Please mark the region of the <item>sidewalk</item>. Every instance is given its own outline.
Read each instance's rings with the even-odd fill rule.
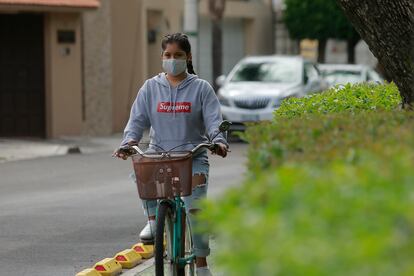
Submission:
[[[111,151],[118,147],[122,137],[122,133],[118,133],[107,136],[94,137],[82,136],[73,136],[63,137],[56,139],[42,139],[38,138],[16,139],[0,137],[0,163],[11,161],[39,158],[40,157],[46,157],[64,155],[72,153],[89,153]],[[146,130],[142,142],[149,142],[149,134]],[[229,141],[238,141],[238,139],[229,137]]]
[[[121,275],[130,276],[151,276],[155,275],[155,268],[153,262],[153,258],[148,261],[150,265],[149,266],[149,267],[142,270],[139,266],[135,268],[121,274]],[[211,256],[212,254],[213,256],[216,249],[216,244],[214,239],[210,239],[210,243],[211,253],[210,257],[208,259],[209,266],[213,276],[222,276],[225,274],[218,272]]]
[[[118,147],[121,140],[122,134],[114,134],[114,135],[102,137],[64,137],[57,139],[50,139],[46,140],[40,139],[18,139],[0,138],[0,163],[11,161],[30,159],[44,157],[64,155],[72,153],[89,153],[111,151]]]

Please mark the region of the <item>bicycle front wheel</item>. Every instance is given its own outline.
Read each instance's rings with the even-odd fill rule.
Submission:
[[[192,231],[191,226],[188,215],[186,218],[185,234],[184,235],[185,237],[184,246],[185,251],[183,256],[187,258],[193,256],[193,248]],[[186,266],[185,271],[185,275],[190,276],[194,276],[195,274],[195,256]]]
[[[157,224],[155,240],[155,268],[156,276],[172,275],[173,276],[184,276],[185,272],[184,268],[180,267],[176,260],[173,259],[174,253],[173,255],[174,226],[173,213],[174,211],[171,205],[167,202],[163,202],[159,204],[157,219]],[[184,244],[181,244],[178,258],[184,257],[185,251]],[[184,215],[183,219],[185,220],[185,212],[182,214]],[[166,245],[164,249],[164,244]],[[184,238],[182,241],[184,242]]]

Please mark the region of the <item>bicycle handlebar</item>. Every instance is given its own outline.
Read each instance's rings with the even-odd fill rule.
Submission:
[[[137,153],[145,157],[154,158],[154,155],[151,155],[147,154],[140,149],[137,144],[133,144],[135,145],[128,145],[125,147],[121,148],[121,149],[128,157]],[[201,143],[194,148],[190,151],[187,152],[192,155],[202,148],[207,148],[213,151],[217,144],[213,143]],[[167,156],[175,152],[168,151],[164,151],[166,152],[160,152],[161,157],[162,156]]]
[[[145,154],[138,146],[138,144],[135,144],[131,145],[126,145],[126,147],[122,147],[118,150],[122,150],[124,154],[128,157],[137,153],[141,155],[146,157],[150,157],[154,158],[154,156],[152,155]],[[217,148],[217,144],[210,142],[206,143],[202,143],[198,145],[190,151],[189,150],[189,154],[193,155],[196,152],[202,148],[207,148],[213,151]],[[230,127],[232,123],[228,121],[225,120],[220,123],[217,134],[209,141],[215,140],[213,139],[218,136],[217,135],[226,131],[229,130]],[[178,148],[176,147],[168,151],[161,152],[160,156],[169,156],[173,149]],[[188,144],[189,143],[178,146],[179,147],[180,147]]]

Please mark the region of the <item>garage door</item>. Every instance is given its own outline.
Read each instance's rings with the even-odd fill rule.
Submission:
[[[243,19],[233,18],[227,18],[223,20],[222,40],[223,44],[223,59],[222,68],[223,74],[227,75],[237,62],[245,56],[244,27]],[[212,50],[211,19],[208,17],[201,17],[200,22],[199,51],[199,57],[200,63],[198,75],[212,84]]]
[[[45,137],[45,101],[44,68],[43,23],[43,16],[35,14],[0,14],[0,136],[5,137]]]

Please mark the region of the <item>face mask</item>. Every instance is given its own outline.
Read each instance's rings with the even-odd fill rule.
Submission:
[[[184,59],[164,59],[162,65],[163,68],[165,72],[167,72],[169,75],[176,76],[184,72],[187,68],[187,61]]]

